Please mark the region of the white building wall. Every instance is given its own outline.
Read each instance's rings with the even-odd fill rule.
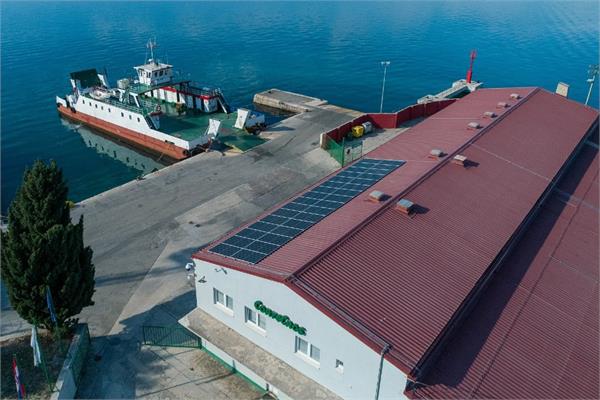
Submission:
[[[204,283],[196,283],[197,306],[264,349],[340,396],[347,399],[373,399],[375,395],[380,355],[371,349],[293,291],[283,284],[195,259],[197,277],[204,277]],[[252,326],[245,323],[245,306],[255,310],[253,305],[256,300],[260,300],[268,307],[281,314],[289,316],[292,321],[307,329],[307,335],[301,337],[320,349],[320,361],[318,365],[295,353],[295,340],[296,332],[267,316],[266,332],[262,333]],[[405,398],[403,393],[406,385],[407,375],[385,360],[383,371],[379,399],[398,399]],[[233,315],[214,303],[213,296],[213,287],[233,298]],[[335,367],[337,358],[345,364],[343,373],[338,372]]]
[[[186,141],[150,128],[147,122],[142,114],[130,111],[87,97],[79,96],[75,108],[77,111],[117,125],[143,134],[161,141],[167,141],[172,143],[179,147],[189,150],[208,141],[207,137],[203,135],[192,141]]]

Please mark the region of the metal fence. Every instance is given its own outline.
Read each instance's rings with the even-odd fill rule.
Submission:
[[[161,326],[142,326],[142,343],[145,345],[167,347],[196,348],[202,348],[201,339],[180,325],[167,327]]]
[[[326,149],[328,152],[342,167],[350,163],[355,160],[359,159],[362,155],[362,140],[357,140],[347,141],[344,137],[340,143],[336,142],[333,138],[326,136],[327,140],[327,145]]]
[[[80,324],[77,328],[76,335],[79,335],[78,342],[79,340],[79,346],[77,346],[76,351],[73,355],[69,366],[71,370],[73,378],[75,379],[76,383],[79,383],[82,371],[91,342],[90,337],[89,329],[87,324]]]

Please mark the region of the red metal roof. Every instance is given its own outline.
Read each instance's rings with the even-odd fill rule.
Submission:
[[[597,118],[597,111],[540,89],[514,88],[479,90],[458,101],[372,152],[366,157],[407,160],[405,164],[372,187],[393,196],[384,205],[365,201],[368,190],[256,265],[239,262],[208,252],[209,247],[196,254],[197,258],[273,279],[284,280],[293,289],[377,351],[386,343],[392,346],[386,358],[406,372],[417,376],[419,366],[484,278],[512,240],[565,163]],[[474,162],[467,168],[448,163],[448,157],[436,161],[427,157],[432,148],[440,148],[451,156],[459,152]],[[409,218],[391,207],[399,197],[407,197],[419,206],[419,212]],[[480,130],[467,130],[467,123],[477,121],[484,127]],[[493,111],[500,115],[492,120],[483,118],[484,111]],[[506,109],[495,108],[500,100],[512,105]],[[518,101],[509,97],[514,91],[523,96]]]
[[[366,154],[367,158],[406,160],[406,164],[377,183],[373,188],[389,194],[398,193],[416,182],[446,159],[434,160],[428,157],[431,149],[438,148],[450,155],[482,131],[467,129],[467,123],[477,120],[484,127],[495,124],[533,92],[535,88],[510,88],[508,89],[486,89],[475,92],[428,118],[384,145]],[[283,205],[281,204],[267,211],[254,220],[222,237],[196,254],[195,257],[270,278],[282,280],[294,273],[331,246],[385,205],[365,201],[365,195],[357,197],[256,265],[251,265],[208,252],[210,249]],[[483,113],[490,110],[499,116],[493,119],[484,118]],[[499,101],[505,101],[512,106],[500,110],[496,106]],[[328,176],[294,197],[299,197],[331,176]],[[509,94],[517,92],[524,98],[517,100],[511,99]]]
[[[465,323],[449,342],[433,370],[422,380],[423,386],[408,394],[412,397],[433,398],[599,398],[599,333],[598,329],[599,277],[598,226],[599,222],[598,147],[587,145],[561,182],[491,284]]]
[[[589,129],[597,115],[595,111],[545,91],[537,91],[492,128],[461,152],[479,165],[470,169],[447,163],[412,190],[401,194],[423,208],[424,212],[410,218],[389,207],[299,275],[299,281],[347,312],[355,324],[363,325],[393,346],[390,360],[406,371],[412,371],[430,348],[533,208],[561,167]],[[445,109],[451,113],[454,104]]]

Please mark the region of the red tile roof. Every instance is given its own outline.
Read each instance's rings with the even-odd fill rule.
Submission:
[[[556,177],[598,117],[597,111],[540,89],[481,89],[458,101],[367,155],[371,158],[407,160],[405,164],[372,187],[393,196],[385,204],[367,202],[368,190],[256,265],[241,263],[203,250],[194,257],[274,279],[281,280],[378,352],[386,343],[392,347],[386,358],[406,372],[419,377],[432,351],[438,349],[475,293],[483,287],[482,283],[498,265],[534,213],[539,202],[555,182]],[[400,197],[407,197],[418,206],[418,212],[409,218],[391,207]],[[467,168],[447,162],[456,152],[465,155],[473,163]],[[440,160],[433,160],[427,156],[432,148],[438,148],[449,154]],[[467,123],[477,121],[484,127],[479,130],[467,130]],[[492,120],[483,118],[484,111],[493,111],[500,115]],[[506,109],[495,108],[501,100],[512,105]],[[509,98],[514,91],[523,96],[519,101]]]
[[[449,342],[432,371],[420,380],[424,384],[408,394],[412,397],[430,398],[599,398],[599,336],[598,323],[599,285],[599,253],[598,146],[588,145],[583,150],[542,209],[464,324]]]

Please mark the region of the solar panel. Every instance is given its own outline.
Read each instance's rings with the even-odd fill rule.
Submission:
[[[362,159],[338,174],[239,232],[211,249],[210,252],[250,263],[255,264],[274,252],[291,240],[342,206],[390,173],[404,164],[404,161],[390,160]]]

